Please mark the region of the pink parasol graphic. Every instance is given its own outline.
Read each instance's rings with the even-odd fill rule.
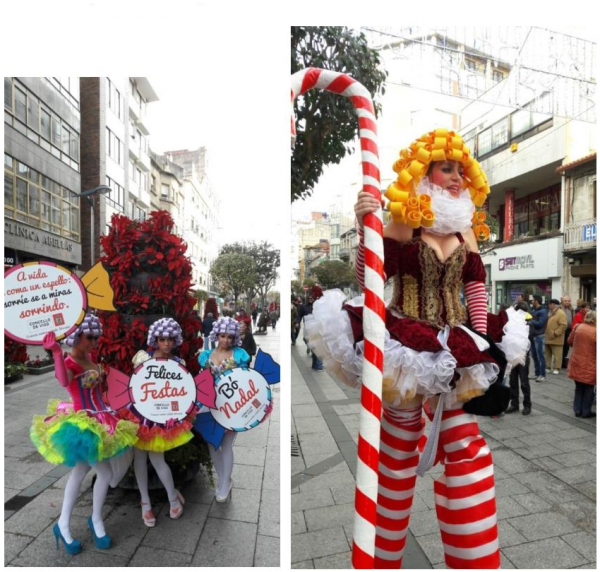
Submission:
[[[377,504],[383,358],[383,349],[385,334],[385,317],[383,263],[383,233],[382,212],[381,208],[375,213],[364,216],[365,245],[365,305],[363,313],[364,341],[364,360],[363,365],[356,487],[352,561],[354,568],[369,569],[374,568]],[[313,88],[323,89],[349,98],[353,104],[358,117],[362,158],[363,190],[370,193],[379,200],[381,199],[376,120],[371,96],[365,87],[346,74],[315,68],[307,68],[292,75],[291,97],[293,102],[296,97]],[[292,146],[295,141],[295,120],[292,112]]]

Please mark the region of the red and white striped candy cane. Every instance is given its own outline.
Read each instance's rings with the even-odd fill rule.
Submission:
[[[364,219],[365,241],[365,307],[363,311],[364,343],[363,382],[362,386],[359,434],[352,561],[354,568],[374,569],[379,450],[381,419],[381,403],[385,317],[383,266],[382,209],[375,213],[366,215]],[[373,103],[370,95],[365,87],[346,74],[315,68],[307,68],[292,75],[292,105],[295,97],[313,88],[323,89],[350,98],[358,116],[362,157],[363,189],[381,200],[377,131]],[[292,145],[295,139],[295,121],[292,113]]]

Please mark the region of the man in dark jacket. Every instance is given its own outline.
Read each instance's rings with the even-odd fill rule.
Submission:
[[[544,334],[548,317],[548,312],[546,308],[542,306],[542,297],[539,295],[533,295],[533,307],[531,312],[533,317],[529,324],[533,327],[533,340],[535,347],[534,362],[535,368],[536,382],[541,382],[546,381],[545,375],[546,365],[544,351]]]
[[[530,362],[529,351],[526,356],[526,360],[524,365],[518,364],[511,369],[510,376],[510,399],[511,403],[505,413],[509,414],[513,412],[519,411],[519,380],[521,387],[521,391],[523,394],[523,406],[522,415],[529,415],[531,411],[531,393],[528,375]],[[514,310],[523,310],[529,318],[528,323],[531,321],[531,314],[528,313],[528,304],[524,301],[519,301],[514,306]]]
[[[202,331],[204,338],[204,345],[205,349],[212,349],[212,346],[209,339],[210,332],[211,334],[213,324],[215,320],[212,313],[208,313],[206,317],[202,322]]]

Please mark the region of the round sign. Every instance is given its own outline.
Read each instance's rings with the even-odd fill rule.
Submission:
[[[212,417],[222,426],[227,429],[237,431],[245,431],[258,425],[267,415],[270,409],[272,401],[272,393],[267,381],[262,374],[255,370],[246,368],[235,368],[225,373],[216,380],[216,408],[211,410]]]
[[[17,265],[5,273],[4,288],[4,312],[5,334],[18,342],[34,345],[42,345],[44,336],[50,332],[55,332],[57,341],[71,334],[83,320],[87,306],[87,296],[84,286],[79,278],[68,269],[51,262],[40,261]]]
[[[129,389],[132,403],[141,415],[152,422],[164,424],[173,419],[178,421],[184,419],[194,407],[196,396],[196,388],[193,376],[187,371],[183,365],[172,359],[160,358],[153,358],[146,361],[136,368],[130,380]]]

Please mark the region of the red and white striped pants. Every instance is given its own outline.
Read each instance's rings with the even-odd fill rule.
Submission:
[[[446,565],[450,568],[475,568],[494,569],[500,566],[493,469],[491,453],[479,431],[475,416],[466,413],[460,408],[442,412],[438,455],[443,458],[444,472],[434,483],[436,509],[444,549]],[[421,406],[415,409],[385,410],[382,415],[375,559],[375,568],[401,568],[414,491],[419,453],[418,445],[425,425]]]

